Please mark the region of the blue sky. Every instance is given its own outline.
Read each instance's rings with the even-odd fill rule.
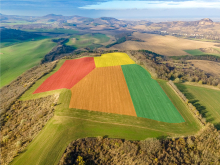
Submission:
[[[53,13],[55,14],[70,15],[78,15],[90,17],[98,17],[107,16],[111,17],[130,19],[161,18],[202,18],[207,17],[216,18],[220,18],[220,0],[0,0],[1,6],[1,13],[11,15],[21,15],[40,16]]]

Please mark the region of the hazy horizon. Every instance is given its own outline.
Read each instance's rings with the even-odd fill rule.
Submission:
[[[178,0],[174,1],[170,0],[158,0],[160,1],[148,0],[143,1],[139,0],[134,1],[128,0],[122,0],[124,1],[116,0],[91,0],[93,1],[83,0],[79,1],[73,0],[47,0],[46,2],[42,0],[0,0],[1,5],[1,9],[0,13],[7,15],[32,16],[42,16],[53,13],[54,14],[68,16],[76,15],[93,18],[106,17],[113,17],[118,19],[141,20],[179,20],[196,20],[204,18],[209,18],[219,22],[220,18],[220,1],[216,0]]]

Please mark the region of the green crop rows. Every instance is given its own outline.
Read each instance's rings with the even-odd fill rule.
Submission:
[[[157,82],[151,78],[150,74],[143,68],[136,64],[132,64],[134,65],[126,65],[122,66],[122,68],[128,87],[136,112],[137,116],[151,119],[164,122],[173,123],[178,123],[185,122],[185,121],[180,114],[168,97]]]

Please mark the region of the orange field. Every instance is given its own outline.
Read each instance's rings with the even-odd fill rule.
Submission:
[[[125,79],[122,71],[121,66],[112,66],[110,67],[104,67],[96,68],[78,83],[73,87],[71,89],[72,94],[70,103],[69,107],[72,108],[82,109],[96,111],[111,113],[121,114],[125,115],[136,116],[136,113],[132,101]]]

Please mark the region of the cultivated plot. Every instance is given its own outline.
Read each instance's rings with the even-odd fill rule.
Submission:
[[[0,87],[4,86],[8,84],[12,81],[14,80],[23,73],[29,69],[39,64],[39,63],[44,56],[49,52],[50,52],[53,47],[57,44],[48,39],[42,39],[44,40],[34,41],[30,41],[21,43],[6,47],[2,48],[1,47],[0,60],[1,63],[0,68],[1,73],[0,75],[1,83]]]
[[[102,56],[100,57],[94,57],[94,59],[96,67],[101,67],[116,66],[120,65],[135,64],[135,62],[125,53],[116,52],[114,53],[102,54]]]
[[[89,73],[95,68],[95,65],[93,57],[86,57],[82,58],[73,60],[66,60],[59,70],[54,74],[44,81],[40,86],[34,93],[46,92],[47,91],[65,88],[69,89],[75,85],[76,84]]]
[[[200,87],[182,84],[176,84],[179,89],[184,93],[189,100],[189,102],[192,102],[197,109],[201,114],[203,114],[207,121],[211,122],[212,123],[220,130],[220,91],[218,90],[211,89]]]
[[[138,117],[142,117],[151,119],[164,122],[173,123],[178,123],[185,122],[185,121],[180,114],[163,90],[157,82],[151,78],[150,74],[143,68],[138,65],[135,64],[131,65],[127,65],[121,66],[127,83],[136,112]]]
[[[110,67],[97,68],[89,74],[71,89],[72,94],[70,103],[69,107],[72,108],[82,109],[96,111],[111,113],[121,114],[126,115],[136,116],[136,114],[126,83],[121,67],[122,66],[114,66]]]

